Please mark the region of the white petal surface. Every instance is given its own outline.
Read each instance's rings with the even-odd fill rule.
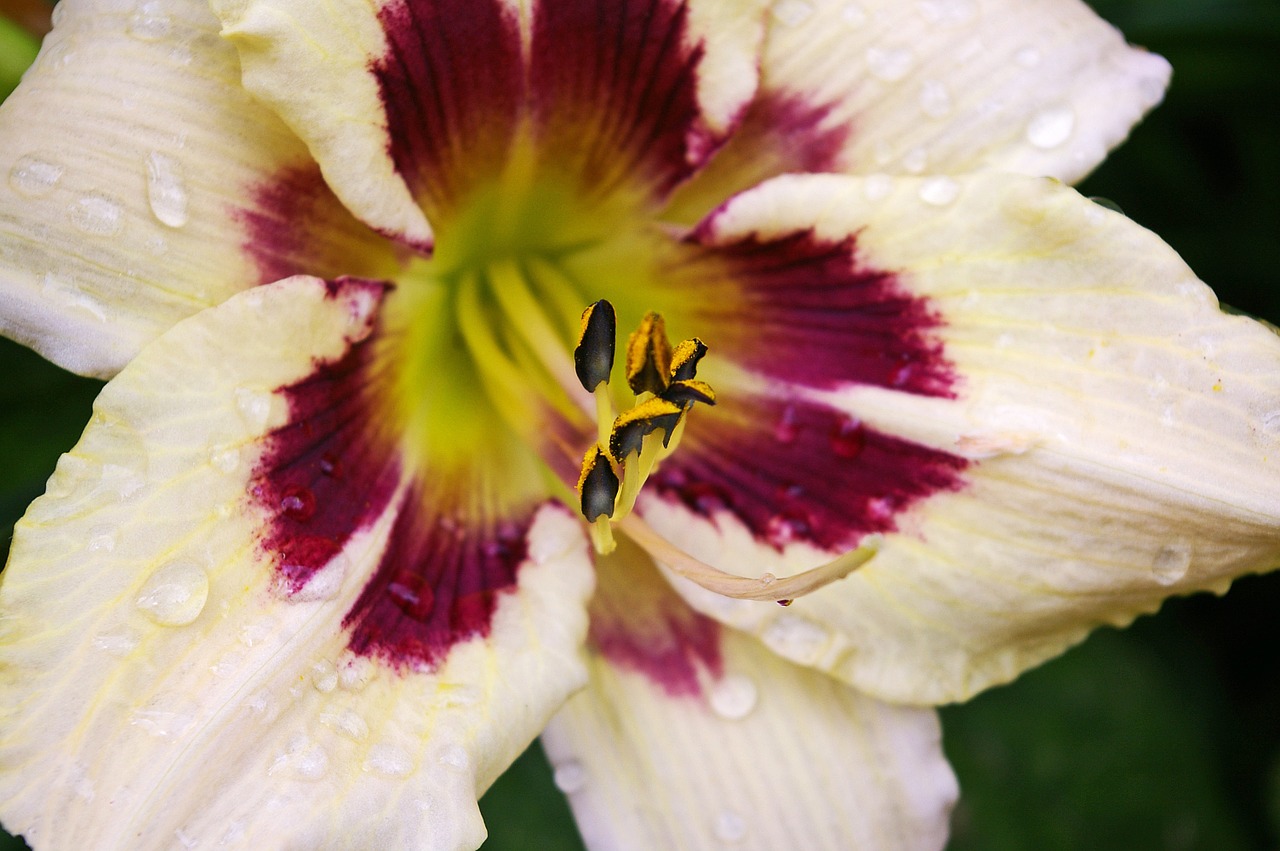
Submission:
[[[881,553],[859,572],[784,609],[689,592],[699,607],[755,634],[788,658],[826,670],[885,700],[926,703],[960,700],[1054,656],[1101,624],[1124,625],[1173,594],[1225,590],[1234,576],[1280,565],[1280,338],[1253,320],[1221,314],[1210,290],[1153,234],[1052,181],[991,175],[938,183],[937,179],[865,180],[819,176],[782,178],[740,197],[708,225],[717,241],[752,234],[763,240],[812,227],[818,240],[857,239],[857,264],[891,272],[897,284],[938,316],[933,334],[956,375],[955,398],[852,385],[829,391],[772,387],[838,409],[867,427],[969,460],[958,488],[934,494],[896,515]],[[643,506],[646,519],[694,555],[742,574],[786,574],[830,557],[798,542],[779,550],[758,542],[728,515],[696,520],[678,503],[650,496]]]
[[[590,851],[738,848],[753,851],[789,848],[838,851],[849,848],[922,849],[943,847],[957,784],[941,752],[939,727],[933,711],[893,706],[868,698],[830,678],[778,659],[749,638],[706,624],[714,651],[706,649],[695,680],[673,689],[627,654],[616,653],[621,633],[630,633],[637,647],[656,651],[673,643],[694,617],[674,594],[653,581],[651,566],[605,559],[592,612],[592,636],[600,635],[612,651],[595,644],[590,654],[590,685],[555,716],[542,738],[558,784],[566,793]],[[644,555],[623,547],[629,558],[644,560]]]
[[[758,99],[741,131],[721,155],[680,197],[670,214],[688,222],[732,194],[783,172],[950,174],[989,170],[1051,176],[1073,183],[1091,171],[1145,113],[1161,100],[1171,72],[1165,59],[1127,45],[1121,34],[1077,0],[1030,3],[1016,0],[774,0],[769,18]]]
[[[580,525],[560,509],[544,509],[533,521],[516,586],[500,594],[487,633],[452,645],[436,667],[392,664],[351,650],[344,616],[362,593],[392,530],[395,505],[350,537],[324,568],[299,590],[283,587],[263,532],[269,519],[248,495],[266,434],[289,416],[284,399],[272,390],[305,377],[370,334],[381,288],[357,282],[328,287],[316,278],[295,278],[238,296],[175,327],[149,347],[104,389],[83,440],[61,460],[46,492],[19,523],[0,594],[0,820],[39,849],[122,849],[188,847],[317,848],[380,847],[475,848],[485,837],[475,799],[526,745],[584,674],[579,654],[592,578]]]
[[[1075,181],[1087,173],[1126,136],[1131,126],[1161,98],[1171,70],[1164,59],[1126,45],[1121,34],[1077,0],[1031,3],[1014,0],[865,0],[817,3],[806,13],[807,0],[781,0],[775,2],[762,73],[771,89],[799,94],[818,104],[832,104],[829,121],[852,125],[844,156],[849,168],[860,172],[952,173],[984,169],[1009,170]]]
[[[255,212],[254,189],[311,163],[305,148],[272,114],[242,91],[236,52],[218,38],[218,23],[204,4],[193,0],[149,0],[139,4],[89,0],[69,0],[58,5],[56,26],[20,87],[0,108],[0,331],[73,371],[107,378],[116,372],[149,341],[176,322],[246,287],[283,276],[264,277],[248,244],[253,239],[244,217]],[[306,271],[324,275],[338,274],[323,261],[337,252],[352,258],[341,271],[356,274],[374,268],[359,258],[368,251],[368,236],[329,199],[324,250],[317,250]],[[290,225],[305,231],[308,218],[297,214]]]

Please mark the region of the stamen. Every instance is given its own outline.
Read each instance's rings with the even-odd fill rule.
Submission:
[[[626,379],[635,396],[645,393],[659,394],[667,387],[672,358],[672,350],[665,331],[665,322],[660,314],[649,312],[642,321],[638,329],[630,335],[627,348],[626,367]]]
[[[671,544],[634,514],[620,521],[621,528],[658,562],[703,588],[731,598],[761,601],[773,601],[789,605],[790,601],[843,578],[864,565],[876,555],[883,543],[881,534],[868,535],[858,547],[831,561],[786,578],[778,578],[768,572],[757,579],[728,573],[698,560]]]
[[[609,382],[614,361],[616,337],[616,314],[611,304],[605,300],[599,300],[585,309],[581,318],[581,329],[574,353],[575,372],[584,389],[594,393],[600,385]]]

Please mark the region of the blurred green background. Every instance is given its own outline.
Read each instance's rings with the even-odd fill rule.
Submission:
[[[1202,596],[1175,600],[1123,633],[1105,629],[1065,656],[965,705],[942,709],[946,747],[963,787],[950,846],[957,851],[1013,849],[1280,849],[1280,632],[1275,626],[1280,597],[1279,575],[1241,579],[1225,598]],[[1280,259],[1280,3],[1270,0],[1097,0],[1092,5],[1133,40],[1170,58],[1176,72],[1165,102],[1080,190],[1105,197],[1172,244],[1228,304],[1280,324],[1280,292],[1274,267]],[[99,384],[62,373],[16,345],[0,339],[0,553],[6,552],[13,522],[40,492],[60,453],[73,445],[86,421]],[[486,851],[582,848],[541,752],[534,746],[481,802],[491,834]],[[3,76],[30,59],[30,48],[0,23],[0,97],[6,92]],[[0,851],[26,846],[0,835]]]

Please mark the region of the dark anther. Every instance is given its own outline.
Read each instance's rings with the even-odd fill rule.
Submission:
[[[581,511],[587,521],[593,523],[601,516],[612,517],[620,483],[608,457],[598,446],[593,446],[584,458],[579,484],[581,499]]]
[[[715,394],[711,387],[705,382],[694,379],[673,381],[661,395],[662,398],[683,408],[695,402],[711,405],[715,404]]]
[[[695,378],[698,364],[708,350],[706,345],[698,338],[692,338],[681,342],[674,348],[671,361],[671,382],[686,381]]]
[[[650,312],[645,316],[638,329],[630,335],[627,348],[626,365],[626,377],[632,392],[637,395],[646,392],[660,394],[667,385],[671,367],[672,351],[665,329],[665,322],[660,314]]]
[[[575,371],[582,385],[587,391],[592,392],[602,383],[608,383],[615,358],[616,316],[613,306],[606,300],[600,300],[584,309],[579,340],[574,352]]]
[[[631,453],[640,451],[645,436],[658,428],[666,428],[666,439],[669,440],[670,432],[682,412],[682,407],[661,398],[653,398],[623,413],[615,420],[610,439],[610,453],[620,462],[626,459]]]

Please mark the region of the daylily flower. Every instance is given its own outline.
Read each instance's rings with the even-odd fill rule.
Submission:
[[[485,836],[475,800],[539,732],[591,849],[940,847],[956,791],[931,705],[964,699],[1063,651],[1100,624],[1123,625],[1170,595],[1213,589],[1280,560],[1280,340],[1255,321],[1222,314],[1212,294],[1157,237],[1062,185],[1086,174],[1162,94],[1169,70],[1074,2],[607,0],[142,0],[64,0],[38,62],[0,114],[0,329],[72,371],[109,378],[85,432],[18,526],[0,594],[0,820],[38,848],[475,848]]]

